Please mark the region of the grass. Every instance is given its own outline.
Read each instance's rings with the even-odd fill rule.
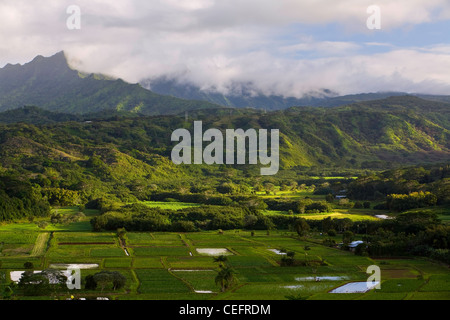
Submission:
[[[55,241],[58,243],[87,243],[85,244],[94,243],[106,243],[115,244],[115,233],[104,233],[82,232],[55,232],[54,235]]]
[[[92,230],[90,223],[91,216],[98,215],[99,211],[98,210],[86,209],[84,213],[85,217],[78,222],[73,223],[65,225],[61,224],[51,224],[49,218],[37,218],[34,222],[30,222],[27,220],[17,221],[14,223],[0,224],[0,233],[5,232],[17,232],[28,231],[33,232],[40,231],[44,231],[49,232],[54,231],[81,232],[88,232]],[[52,210],[52,213],[64,214],[75,214],[79,212],[78,207],[66,207],[62,208],[57,208]],[[40,221],[45,221],[49,224],[44,229],[40,229],[35,222],[39,222]]]
[[[330,217],[334,219],[341,219],[348,218],[353,221],[376,220],[380,219],[373,216],[380,213],[372,210],[365,210],[349,209],[351,210],[343,209],[336,209],[332,212],[328,213],[312,213],[298,214],[294,214],[294,217],[300,217],[304,218],[308,220],[321,220]],[[264,210],[262,214],[270,216],[283,215],[288,215],[288,211],[270,210]]]
[[[47,244],[48,241],[50,237],[50,233],[40,233],[37,237],[34,247],[31,253],[31,256],[38,256],[42,255],[45,251]]]
[[[217,264],[214,263],[212,257],[177,257],[171,256],[167,258],[167,264],[169,268],[176,269],[212,269],[217,268]]]
[[[197,270],[193,271],[180,271],[172,272],[174,275],[180,278],[189,283],[191,287],[195,290],[200,291],[208,291],[217,292],[219,288],[216,284],[214,280],[217,272],[210,270]]]
[[[448,300],[450,291],[448,267],[427,259],[374,259],[354,255],[353,253],[323,246],[319,244],[323,237],[315,233],[314,238],[300,239],[294,233],[283,230],[267,232],[255,230],[253,237],[250,231],[228,230],[220,234],[216,231],[188,233],[162,232],[127,232],[126,236],[131,256],[126,256],[114,232],[92,232],[90,228],[86,230],[79,230],[70,225],[54,230],[51,238],[50,230],[39,230],[35,224],[23,223],[0,226],[0,242],[6,242],[1,246],[0,271],[6,278],[10,271],[23,270],[24,262],[33,262],[35,270],[41,270],[53,263],[98,263],[99,267],[93,270],[82,270],[82,277],[103,270],[122,272],[128,279],[124,290],[113,293],[116,299],[136,299],[171,300],[182,299],[195,300],[199,299],[266,300],[285,300],[289,296],[323,300],[358,299],[378,300],[391,299],[395,300],[412,299]],[[237,284],[232,290],[222,293],[214,281],[218,268],[212,257],[196,254],[196,248],[228,248],[234,255],[227,256],[228,262],[236,271]],[[328,294],[329,290],[349,281],[365,281],[368,276],[365,271],[369,265],[380,265],[382,281],[381,289],[361,294]],[[302,265],[280,267],[281,256],[267,249],[283,249],[295,252],[295,260],[300,261],[324,260],[325,264],[321,266]],[[314,275],[331,276],[345,276],[347,280],[314,282],[297,280]],[[211,294],[195,293],[195,290],[215,292]],[[346,215],[357,217],[359,212],[353,212]],[[76,208],[67,208],[75,213]],[[35,297],[40,300],[50,297]]]
[[[143,258],[139,257],[140,258],[135,258],[133,262],[133,268],[137,269],[138,268],[142,268],[144,269],[149,268],[162,268],[164,267],[161,261],[161,258],[159,257],[153,257],[149,258],[147,257]]]
[[[147,201],[143,201],[142,204],[144,204],[149,207],[158,207],[162,209],[178,210],[181,209],[201,206],[201,204],[194,203],[174,202],[165,202]]]
[[[139,280],[140,284],[138,291],[141,293],[183,293],[191,291],[187,284],[170,274],[167,270],[151,269],[141,269],[135,271]]]
[[[104,259],[104,267],[107,268],[130,268],[132,263],[132,260],[128,258],[108,258]]]
[[[425,280],[413,279],[391,279],[393,280],[389,280],[382,282],[380,292],[385,293],[409,292],[416,291],[425,284]]]
[[[308,220],[322,220],[328,217],[330,217],[333,219],[342,219],[347,218],[353,221],[375,220],[380,220],[377,218],[369,215],[361,214],[354,214],[338,212],[334,212],[332,213],[308,214],[304,214],[296,215],[296,216],[304,218]]]
[[[446,275],[431,275],[428,281],[420,290],[420,291],[435,292],[450,292],[450,275],[446,273]]]
[[[120,248],[110,248],[102,249],[104,248],[100,249],[91,249],[90,252],[90,256],[95,257],[118,257],[125,256],[125,252]]]
[[[187,247],[162,247],[157,246],[159,247],[140,247],[134,248],[134,252],[136,256],[189,256],[189,251]]]

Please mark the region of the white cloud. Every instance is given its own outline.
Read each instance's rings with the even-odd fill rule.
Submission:
[[[251,84],[256,92],[300,96],[306,92],[326,88],[343,94],[365,91],[387,90],[449,92],[450,80],[445,71],[450,68],[448,45],[444,43],[432,48],[413,48],[401,50],[393,44],[374,41],[356,42],[351,36],[371,33],[366,27],[367,7],[375,3],[381,7],[383,32],[438,20],[450,18],[450,1],[444,0],[254,0],[97,0],[74,0],[69,2],[57,0],[1,0],[0,5],[0,39],[0,65],[29,61],[38,54],[49,56],[60,50],[65,50],[74,66],[84,71],[103,73],[137,83],[143,78],[174,74],[185,81],[191,81],[206,89],[216,88],[224,92],[239,90],[239,82]],[[326,24],[335,24],[349,40],[318,40],[314,35],[294,34],[289,30],[292,25],[320,26]],[[82,30],[67,30],[66,25],[68,4],[80,5],[82,16]],[[390,51],[380,54],[362,54],[362,48],[378,46]]]
[[[288,54],[296,54],[304,52],[313,52],[318,55],[325,56],[333,55],[336,56],[344,55],[348,55],[357,51],[362,47],[358,44],[352,42],[332,41],[305,41],[305,42],[293,45],[286,46],[279,49],[280,52]]]

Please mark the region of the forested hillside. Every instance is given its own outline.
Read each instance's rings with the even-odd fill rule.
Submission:
[[[448,163],[450,159],[449,128],[449,104],[431,102],[412,97],[396,97],[388,99],[336,108],[293,108],[283,111],[264,113],[248,110],[219,109],[190,112],[188,122],[183,115],[176,116],[130,117],[126,114],[100,115],[85,118],[45,112],[35,108],[26,108],[18,111],[24,113],[31,112],[32,116],[22,120],[44,124],[16,123],[0,125],[0,174],[22,183],[30,190],[46,197],[50,205],[65,205],[82,203],[105,196],[124,202],[147,198],[156,190],[180,191],[194,189],[215,188],[224,183],[234,183],[240,187],[236,190],[247,190],[259,183],[269,182],[289,184],[289,180],[304,183],[296,176],[322,171],[345,172],[351,176],[358,176],[363,173],[410,166]],[[204,130],[211,128],[254,128],[279,129],[281,134],[280,143],[280,158],[281,170],[276,176],[261,178],[258,166],[246,165],[227,166],[189,165],[175,166],[169,157],[175,144],[170,141],[171,133],[178,128],[192,129],[194,120],[203,120]],[[358,194],[370,184],[365,183],[352,190],[357,198],[373,198],[374,194]],[[3,190],[10,199],[6,203],[22,198],[5,186]],[[423,176],[420,183],[414,183],[409,190],[401,189],[402,193],[422,190]],[[440,198],[445,198],[444,176],[432,181],[437,186],[444,184],[444,191],[438,192]],[[14,122],[14,112],[0,114],[4,122]],[[386,189],[386,194],[396,191],[380,187],[383,181],[378,178],[372,181],[379,184],[374,190],[378,191]],[[42,198],[25,196],[37,203]],[[27,204],[19,211],[25,213],[31,204]],[[386,178],[390,181],[399,179]]]

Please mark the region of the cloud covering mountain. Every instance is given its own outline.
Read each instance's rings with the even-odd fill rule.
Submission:
[[[445,34],[450,26],[450,2],[445,0],[422,0],[376,1],[381,11],[381,30],[368,30],[366,22],[370,15],[366,9],[373,4],[373,0],[325,0],[311,1],[301,0],[191,0],[141,1],[135,0],[105,1],[74,0],[70,3],[56,0],[5,0],[0,3],[0,38],[0,67],[9,62],[25,63],[39,54],[49,56],[61,50],[66,52],[73,67],[84,71],[106,74],[135,83],[143,80],[164,77],[175,79],[181,83],[191,83],[205,90],[227,94],[240,94],[240,90],[252,91],[254,95],[277,95],[300,98],[305,94],[328,89],[341,95],[363,92],[394,91],[439,94],[448,94],[450,90],[450,44]],[[68,4],[78,6],[81,11],[81,30],[68,30],[66,23],[71,14],[67,12]]]

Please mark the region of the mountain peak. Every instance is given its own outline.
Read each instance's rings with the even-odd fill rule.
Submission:
[[[86,113],[109,109],[112,110],[136,112],[148,114],[163,114],[178,113],[188,109],[209,108],[215,108],[220,106],[205,102],[189,101],[166,96],[158,95],[138,85],[132,85],[120,79],[118,80],[99,74],[82,74],[70,66],[63,50],[49,57],[37,56],[31,61],[23,65],[10,66],[0,69],[0,111],[5,110],[19,108],[25,105],[34,105],[46,110],[70,113]]]
[[[64,51],[61,51],[49,57],[45,57],[41,55],[36,56],[32,61],[27,64],[30,64],[43,63],[49,65],[53,65],[58,67],[65,66],[69,67]]]

